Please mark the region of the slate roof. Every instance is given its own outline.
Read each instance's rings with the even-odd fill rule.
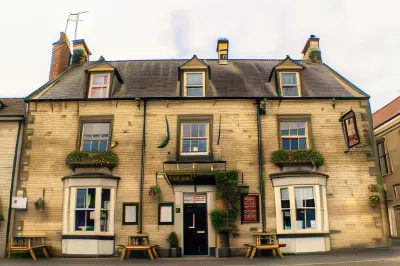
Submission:
[[[24,116],[25,112],[25,103],[23,98],[0,98],[0,105],[2,105],[2,109],[0,106],[0,117],[3,116]]]
[[[377,111],[373,114],[373,127],[376,128],[388,121],[400,115],[400,96],[388,103],[388,104]]]
[[[206,86],[206,95],[212,97],[266,97],[277,96],[276,92],[268,82],[272,69],[283,61],[270,59],[229,59],[227,65],[220,65],[217,60],[201,60],[210,67],[211,79],[207,79]],[[125,82],[122,86],[113,88],[111,98],[136,97],[180,97],[180,91],[178,77],[179,67],[189,60],[141,60],[119,61],[106,61],[117,69]],[[305,67],[302,73],[302,97],[347,97],[352,96],[330,73],[324,64],[310,64],[300,60],[295,61]],[[98,62],[91,61],[79,66],[73,66],[58,81],[38,99],[84,99],[86,92],[86,70]]]

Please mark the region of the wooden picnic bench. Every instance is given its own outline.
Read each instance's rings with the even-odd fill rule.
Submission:
[[[119,245],[122,249],[121,259],[119,260],[123,261],[125,257],[126,256],[130,257],[131,250],[132,251],[143,251],[147,252],[151,260],[158,259],[159,257],[156,251],[156,248],[158,248],[158,245],[151,245],[149,244],[148,235],[146,234],[137,234],[128,237],[128,244],[126,245]]]
[[[50,257],[49,253],[51,250],[51,246],[45,244],[45,237],[43,236],[13,236],[15,237],[10,237],[10,239],[8,251],[8,259],[10,259],[12,253],[30,253],[32,259],[36,261],[37,259],[36,260],[35,250],[42,250],[44,254],[46,257]]]
[[[258,249],[259,250],[272,250],[272,256],[276,256],[277,253],[281,258],[284,258],[280,250],[280,247],[286,247],[286,244],[279,244],[277,237],[275,233],[257,233],[253,234],[253,236],[254,240],[255,238],[254,244],[244,244],[243,247],[248,248],[246,252],[245,257],[250,257],[248,258],[253,259]]]

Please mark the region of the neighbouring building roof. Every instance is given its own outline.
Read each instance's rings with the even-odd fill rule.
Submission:
[[[0,117],[3,116],[24,116],[25,112],[25,103],[23,98],[0,98]]]
[[[373,123],[374,129],[385,123],[390,120],[400,115],[400,96],[395,99],[377,111],[373,114]]]
[[[277,96],[276,92],[268,81],[273,68],[284,60],[260,59],[229,59],[227,65],[220,65],[217,60],[202,60],[208,66],[210,77],[206,82],[207,95],[214,97],[262,97]],[[132,60],[128,61],[106,61],[111,65],[115,67],[121,75],[124,82],[120,87],[115,88],[112,92],[111,98],[136,97],[175,97],[180,96],[179,67],[185,64],[188,60]],[[351,93],[333,77],[329,68],[322,64],[309,64],[300,59],[295,62],[305,67],[301,73],[302,97],[352,97]],[[86,95],[86,70],[98,62],[91,61],[78,66],[73,66],[50,88],[41,95],[38,99],[84,99]]]

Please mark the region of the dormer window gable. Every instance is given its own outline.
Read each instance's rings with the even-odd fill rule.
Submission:
[[[197,58],[195,54],[191,59],[179,68],[180,77],[181,85],[181,96],[188,97],[206,97],[206,74],[209,73],[208,66]]]
[[[275,84],[271,84],[276,86],[276,90],[278,95],[284,97],[301,97],[302,95],[301,77],[301,73],[304,68],[305,67],[293,61],[288,55],[284,61],[276,66],[272,71],[270,77],[270,81],[273,80],[275,81]]]
[[[110,98],[111,94],[112,88],[117,86],[123,84],[122,78],[117,68],[106,62],[103,57],[100,57],[99,61],[95,64],[86,70],[88,76],[87,98],[94,98],[92,99],[101,98]]]

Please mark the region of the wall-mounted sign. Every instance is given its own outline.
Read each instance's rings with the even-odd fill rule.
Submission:
[[[138,213],[139,203],[123,203],[123,217],[122,224],[125,225],[137,225],[138,223]]]
[[[206,194],[184,194],[184,202],[185,204],[202,203],[206,203]]]
[[[250,194],[246,195],[242,195],[241,200],[241,222],[244,223],[259,223],[259,195],[257,194]]]
[[[347,143],[348,149],[349,149],[359,144],[360,144],[360,139],[357,127],[356,118],[356,116],[353,110],[351,110],[342,116],[340,120],[342,124],[344,130],[345,138]]]
[[[27,198],[13,197],[12,198],[12,208],[15,209],[25,210],[27,207]]]
[[[189,184],[193,183],[193,175],[189,174],[181,174],[177,175],[167,175],[170,183],[173,184]]]
[[[174,223],[174,214],[173,210],[174,208],[174,204],[172,203],[159,203],[158,224],[161,225],[173,225]]]

